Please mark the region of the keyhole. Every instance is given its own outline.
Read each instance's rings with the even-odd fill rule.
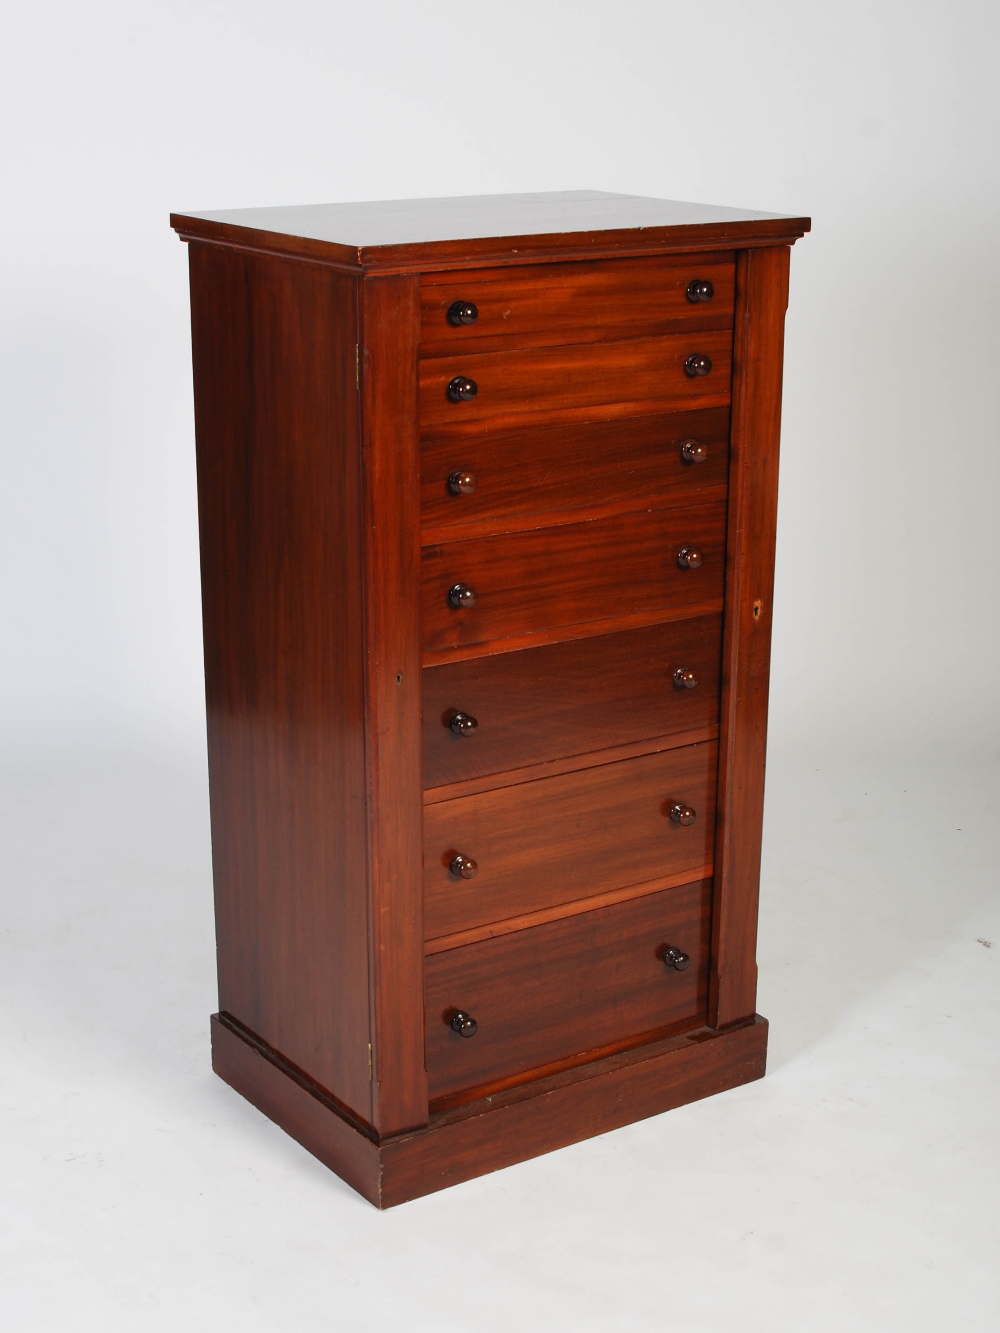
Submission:
[[[760,617],[762,610],[762,602],[758,600],[753,603],[753,617],[756,621]]]
[[[403,679],[402,674],[398,673],[396,675],[396,682],[397,686],[401,685]]]

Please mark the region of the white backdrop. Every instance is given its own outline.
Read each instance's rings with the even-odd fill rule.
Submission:
[[[998,27],[996,0],[845,0],[822,6],[788,0],[549,0],[389,2],[218,0],[39,2],[8,7],[0,40],[3,146],[0,557],[0,806],[6,816],[0,893],[0,1302],[12,1333],[393,1331],[753,1333],[983,1333],[997,1309],[995,1170],[1000,913],[997,906],[998,538]],[[167,224],[170,210],[587,187],[812,215],[815,229],[792,250],[761,933],[761,1009],[772,1021],[767,1080],[379,1216],[209,1073],[206,1024],[214,999],[186,254]]]
[[[912,3],[654,2],[360,3],[233,0],[20,5],[6,20],[3,65],[3,446],[2,722],[19,731],[114,719],[196,720],[202,701],[185,250],[166,226],[171,209],[588,187],[813,215],[814,232],[794,247],[788,336],[774,673],[774,716],[800,728],[941,730],[976,742],[997,723],[998,385],[998,103],[995,65],[1000,11],[992,2]]]

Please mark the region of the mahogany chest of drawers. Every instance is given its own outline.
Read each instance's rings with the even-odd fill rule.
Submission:
[[[590,192],[174,215],[172,224],[189,245],[220,1012],[211,1021],[216,1072],[376,1205],[387,1206],[762,1076],[767,1025],[755,1012],[755,945],[765,745],[783,330],[790,248],[809,220]]]

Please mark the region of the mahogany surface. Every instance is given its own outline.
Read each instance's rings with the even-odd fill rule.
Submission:
[[[450,542],[423,548],[422,561],[423,638],[425,651],[518,635],[530,631],[641,614],[655,618],[674,608],[707,602],[723,595],[726,507],[720,503],[678,509],[634,512],[615,517],[488,538]],[[448,601],[448,589],[459,582],[475,587],[478,599],[472,608],[455,609]],[[698,569],[681,569],[677,551],[690,543],[704,552],[704,563]]]
[[[428,957],[426,964],[426,1054],[430,1100],[486,1087],[562,1059],[620,1043],[624,1045],[674,1026],[703,1024],[707,999],[711,885],[705,880]],[[471,1012],[478,1024],[477,1034],[469,1040],[451,1031],[450,1014],[459,1009]],[[679,972],[665,966],[661,953],[666,945],[680,945],[692,958],[689,967]]]
[[[719,255],[677,256],[560,265],[557,272],[536,266],[492,272],[477,271],[429,275],[421,281],[421,354],[509,347],[553,345],[665,334],[686,329],[724,329],[732,326],[736,257],[730,252]],[[474,323],[456,326],[448,320],[448,309],[456,301],[473,301],[478,311]],[[707,302],[691,302],[685,291],[694,278],[708,279],[715,291]]]
[[[642,507],[696,503],[700,500],[724,498],[728,479],[729,413],[725,407],[663,415],[555,426],[455,433],[452,428],[439,434],[424,431],[421,452],[421,496],[423,540],[428,543],[608,514]],[[453,494],[448,487],[449,476],[459,469],[476,477],[476,490],[470,494]],[[679,446],[691,437],[703,444],[708,455],[703,463],[684,462]],[[587,509],[586,515],[574,515],[575,509]]]
[[[386,1206],[763,1075],[766,1026],[755,1014],[755,954],[773,582],[783,327],[790,246],[809,220],[586,192],[549,196],[413,201],[175,216],[190,255],[210,786],[221,1003],[211,1028],[216,1071],[369,1199]]]
[[[651,754],[424,806],[424,896],[425,932],[428,939],[590,896],[604,890],[652,881],[686,871],[696,879],[713,860],[717,743],[711,742]],[[475,858],[480,869],[473,880],[457,879],[448,868],[457,853]],[[680,799],[699,812],[695,824],[676,826],[668,817],[669,804]]]
[[[606,418],[635,416],[687,407],[723,406],[729,403],[732,333],[728,330],[700,331],[610,342],[488,352],[455,352],[444,356],[422,357],[420,363],[420,420],[424,430],[481,421],[493,428],[511,422],[546,422],[593,419],[595,408]],[[453,402],[448,398],[447,385],[460,375],[475,380],[478,392],[471,401]],[[683,368],[688,356],[705,353],[713,362],[710,374],[691,377]]]
[[[433,787],[555,759],[563,755],[596,751],[649,738],[661,738],[718,723],[720,694],[721,616],[701,617],[426,668],[423,674],[424,787]],[[477,717],[478,729],[473,738],[457,737],[447,726],[448,719],[459,709]],[[699,682],[695,688],[676,689],[671,676],[678,666],[694,668]]]

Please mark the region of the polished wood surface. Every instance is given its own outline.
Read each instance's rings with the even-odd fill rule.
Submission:
[[[424,430],[484,422],[492,429],[516,422],[523,424],[594,420],[595,415],[611,419],[699,406],[725,406],[729,403],[732,333],[728,330],[686,333],[611,342],[495,352],[464,352],[420,359],[420,421]],[[465,377],[475,382],[476,392],[472,399],[454,402],[447,390],[453,380]],[[702,354],[711,359],[712,369],[707,375],[691,375],[684,369],[689,357]]]
[[[720,783],[721,815],[717,840],[718,886],[714,923],[711,1022],[720,1027],[752,1015],[756,1005],[757,968],[755,955],[760,869],[777,504],[784,320],[788,297],[789,250],[778,248],[741,255],[738,274],[732,480],[728,528],[726,628],[724,649]]]
[[[363,649],[363,572],[355,353],[356,281],[339,273],[194,245],[190,257],[209,766],[220,1004],[364,1120],[370,1120],[367,855]]]
[[[439,434],[424,431],[421,448],[421,496],[423,540],[428,543],[573,520],[577,517],[602,517],[640,507],[687,504],[724,498],[728,479],[729,413],[725,407],[619,420],[496,431],[473,427],[457,435],[452,428]],[[455,472],[475,478],[472,493],[456,493],[448,484]],[[682,444],[697,439],[706,457],[699,463],[685,461]]]
[[[364,461],[366,681],[368,717],[367,755],[370,867],[373,1123],[381,1134],[395,1133],[427,1122],[427,1092],[421,1051],[422,933],[420,916],[421,782],[419,579],[419,522],[415,503],[419,464],[414,375],[419,295],[416,279],[405,277],[366,277],[362,287],[359,377],[363,379],[362,412]],[[331,585],[325,596],[335,603],[336,589]]]
[[[426,1056],[431,1103],[458,1093],[481,1090],[559,1060],[657,1035],[668,1028],[703,1024],[707,997],[711,895],[708,881],[673,889],[429,957],[426,962]],[[453,1031],[449,1020],[456,1009],[467,1011],[478,1023],[477,1035],[467,1040]],[[665,966],[661,953],[669,945],[680,945],[691,957],[691,965],[681,973]]]
[[[429,939],[590,896],[600,892],[690,871],[692,877],[713,859],[717,745],[711,742],[634,758],[424,806],[424,929]],[[456,878],[449,868],[457,853],[475,858],[479,871],[472,882]],[[699,812],[696,821],[687,827],[670,821],[669,808],[681,800]]]
[[[574,752],[583,753],[703,727],[718,721],[722,617],[708,616],[423,669],[424,786],[430,788],[552,760]],[[474,715],[479,725],[471,743],[453,733],[448,723],[457,710]],[[682,666],[694,671],[698,681],[696,688],[676,688],[672,672]]]
[[[378,1142],[344,1119],[323,1092],[303,1074],[222,1014],[212,1019],[212,1066],[218,1075],[378,1208],[387,1208],[575,1142],[761,1078],[766,1066],[767,1022],[758,1016],[750,1023],[720,1032],[704,1027],[638,1046],[434,1115],[426,1129]]]
[[[736,256],[729,252],[722,254],[603,261],[587,264],[562,264],[556,270],[534,266],[491,272],[477,271],[430,275],[421,282],[421,351],[423,355],[512,347],[529,347],[657,335],[689,329],[724,329],[732,326]],[[710,282],[715,291],[707,302],[692,301],[686,293],[690,283],[700,277]],[[471,303],[476,313],[471,323],[454,324],[447,316],[455,302]]]
[[[725,506],[719,503],[679,509],[633,513],[612,518],[481,539],[451,542],[424,548],[422,561],[423,637],[425,651],[478,643],[538,630],[640,614],[653,615],[680,607],[697,605],[723,595]],[[474,587],[478,599],[470,609],[456,609],[449,603],[448,592],[457,582]],[[704,562],[699,569],[681,569],[677,553],[688,543],[704,551]]]
[[[674,251],[713,250],[791,242],[810,228],[809,219],[715,206],[594,191],[568,191],[531,194],[327,204],[188,212],[171,215],[171,223],[183,238],[296,256],[351,268],[420,271],[476,265],[517,264],[548,258],[597,258],[608,255],[653,254]]]

